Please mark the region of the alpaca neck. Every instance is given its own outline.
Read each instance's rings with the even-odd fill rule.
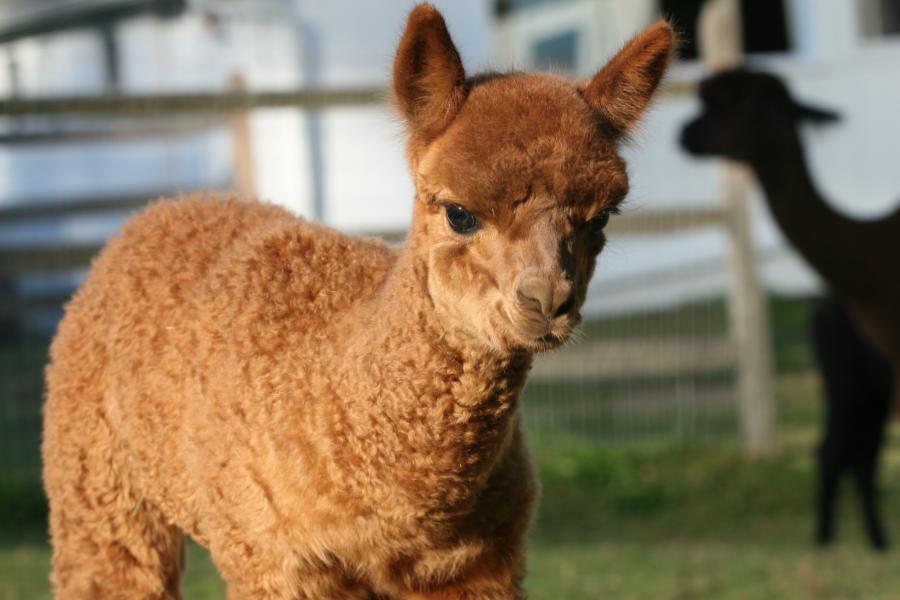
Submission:
[[[415,247],[415,241],[411,241],[409,246],[401,254],[393,270],[385,281],[381,290],[372,300],[367,309],[382,320],[378,335],[372,339],[383,343],[404,344],[404,350],[409,353],[422,355],[421,360],[431,359],[436,367],[454,370],[460,373],[477,373],[481,380],[477,384],[477,389],[461,388],[454,396],[455,401],[471,406],[475,410],[490,400],[495,386],[517,385],[521,387],[531,363],[531,354],[526,352],[500,352],[488,347],[443,319],[438,315],[428,289],[428,266],[425,254]],[[394,356],[373,355],[378,344],[370,346],[370,359],[393,365]]]
[[[799,134],[795,131],[783,138],[774,152],[771,147],[751,161],[765,193],[770,210],[785,235],[796,249],[829,284],[840,290],[853,291],[857,286],[861,262],[856,249],[861,247],[860,240],[865,238],[864,224],[845,217],[830,207],[820,194],[811,178]]]
[[[336,367],[344,421],[350,430],[347,452],[353,452],[355,460],[370,464],[370,472],[390,475],[395,484],[410,491],[423,506],[439,505],[448,512],[460,510],[474,499],[514,433],[518,418],[518,398],[531,364],[530,353],[498,353],[480,345],[446,326],[436,313],[427,288],[427,261],[415,246],[414,238],[398,259],[392,270],[371,300],[361,302],[342,320],[345,330],[340,336],[348,341],[342,355],[342,364]],[[373,422],[385,430],[376,441],[371,439]],[[372,444],[378,444],[378,451],[373,453]]]

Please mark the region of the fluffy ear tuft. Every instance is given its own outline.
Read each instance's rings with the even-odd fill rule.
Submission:
[[[419,4],[411,12],[395,58],[393,74],[393,87],[397,105],[410,127],[412,134],[426,142],[438,136],[449,124],[456,115],[465,98],[466,92],[465,72],[459,55],[453,43],[441,14],[431,4]]]
[[[621,136],[630,129],[647,107],[664,74],[672,59],[676,45],[676,36],[671,24],[663,20],[655,23],[627,43],[621,51],[583,87],[582,93],[587,102],[595,108],[614,132]]]

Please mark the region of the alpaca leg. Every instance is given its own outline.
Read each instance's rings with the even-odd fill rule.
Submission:
[[[403,600],[525,600],[524,592],[504,586],[485,584],[467,586],[456,586],[438,589],[433,591],[416,593],[408,596]]]
[[[372,600],[378,597],[356,584],[345,581],[341,578],[328,573],[302,575],[300,582],[300,590],[296,589],[286,581],[282,582],[276,581],[283,575],[276,575],[274,580],[264,575],[251,581],[244,579],[238,582],[229,581],[227,589],[227,600],[274,600],[278,599],[289,600]]]
[[[222,539],[213,541],[210,548],[215,563],[227,584],[227,600],[371,600],[376,597],[359,582],[349,577],[343,569],[333,566],[292,564],[292,548],[269,549],[240,542],[236,543]]]
[[[886,549],[888,544],[882,521],[878,504],[878,487],[876,481],[876,469],[862,466],[854,470],[854,476],[860,495],[860,500],[867,532],[870,542],[874,548],[881,550]]]
[[[502,579],[498,580],[490,580],[484,579],[448,585],[436,588],[432,590],[416,592],[404,597],[404,600],[524,600],[525,596],[524,592],[519,584],[512,584]]]
[[[817,495],[817,517],[816,542],[822,546],[830,544],[834,537],[834,509],[837,495],[840,476],[840,468],[836,462],[820,455],[818,474],[819,481]]]
[[[174,599],[180,597],[179,586],[184,560],[183,535],[178,529],[168,524],[160,513],[136,496],[114,465],[112,436],[105,422],[97,419],[87,428],[83,422],[79,427],[77,410],[64,417],[53,413],[55,404],[48,404],[44,446],[44,480],[50,503],[50,527],[53,549],[52,579],[58,599]]]
[[[834,536],[834,510],[840,474],[854,452],[853,430],[859,426],[860,373],[855,360],[856,336],[853,331],[853,327],[840,303],[832,297],[825,297],[817,303],[813,315],[811,331],[814,351],[823,383],[825,400],[824,425],[821,444],[818,453],[817,527],[816,540],[821,546],[830,543]]]
[[[53,543],[53,569],[52,578],[58,598],[135,599],[180,599],[180,579],[184,564],[184,545],[181,531],[167,523],[156,511],[122,495],[117,490],[85,497],[81,503],[66,497],[64,505],[51,506],[51,528]]]
[[[443,585],[437,585],[430,589],[416,591],[403,596],[404,600],[522,600],[526,597],[522,585],[524,578],[524,561],[518,559],[511,564],[501,564],[485,559],[485,563],[479,568],[456,581]],[[492,567],[485,566],[493,562]]]
[[[824,472],[835,467],[828,464],[837,461],[851,468],[860,492],[865,521],[871,542],[877,548],[885,547],[886,541],[878,511],[875,477],[889,413],[891,373],[889,367],[865,339],[843,305],[832,297],[819,302],[814,315],[813,328],[816,355],[824,380],[827,405],[826,424],[820,467],[822,473],[823,489],[832,484]],[[823,527],[820,520],[820,541],[830,539],[827,525]],[[825,501],[823,511],[830,511],[831,507]]]
[[[884,443],[887,424],[890,418],[893,393],[893,374],[890,364],[870,345],[860,338],[860,349],[858,355],[865,368],[864,379],[866,394],[864,400],[865,404],[862,408],[866,415],[865,427],[859,429],[859,445],[861,449],[854,474],[857,484],[866,527],[870,542],[874,548],[881,550],[888,546],[879,504],[878,468]]]

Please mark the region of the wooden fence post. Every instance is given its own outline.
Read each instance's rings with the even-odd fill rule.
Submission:
[[[771,455],[777,448],[775,392],[769,318],[765,294],[759,280],[755,250],[750,226],[749,193],[752,175],[745,166],[727,161],[722,165],[721,184],[721,199],[725,210],[729,245],[729,312],[731,331],[737,352],[738,402],[745,454],[752,457]],[[711,72],[734,66],[742,60],[743,43],[741,33],[740,6],[738,0],[708,0],[701,11],[698,27],[699,44],[704,63]]]
[[[231,116],[232,144],[233,176],[233,189],[244,197],[254,197],[256,192],[255,172],[253,162],[253,153],[250,129],[250,117],[249,110],[244,109],[236,112]],[[229,81],[229,89],[233,92],[240,92],[245,91],[245,85],[242,77],[238,74],[233,74]]]

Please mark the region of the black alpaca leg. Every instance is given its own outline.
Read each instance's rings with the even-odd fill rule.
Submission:
[[[854,470],[854,476],[859,492],[866,530],[871,544],[876,549],[883,550],[887,548],[888,542],[880,514],[878,503],[878,489],[876,481],[876,469],[869,467],[861,467]]]
[[[819,479],[817,503],[817,516],[816,543],[821,546],[826,546],[833,541],[835,532],[834,525],[834,509],[836,501],[840,476],[840,467],[834,462],[820,455],[818,475]]]
[[[837,473],[845,468],[851,470],[859,488],[866,526],[873,546],[883,548],[887,542],[878,509],[876,475],[887,421],[889,417],[893,378],[890,368],[861,335],[855,323],[841,303],[833,298],[823,298],[816,307],[812,329],[815,352],[825,388],[825,424],[819,462],[818,541],[826,544],[833,536],[832,525]]]
[[[885,531],[879,505],[879,488],[877,476],[885,435],[886,425],[890,417],[894,378],[890,365],[869,346],[865,345],[866,352],[859,353],[865,357],[865,384],[866,427],[861,428],[865,439],[861,439],[857,444],[861,450],[854,474],[859,491],[866,529],[872,546],[880,550],[886,549],[889,543]]]
[[[840,476],[845,466],[852,464],[854,430],[858,425],[857,404],[859,378],[855,355],[856,337],[852,325],[840,304],[831,297],[820,299],[814,310],[811,329],[813,346],[824,388],[824,418],[822,436],[818,454],[818,485],[816,506],[817,516],[816,540],[821,546],[830,543],[834,539],[835,504]]]

